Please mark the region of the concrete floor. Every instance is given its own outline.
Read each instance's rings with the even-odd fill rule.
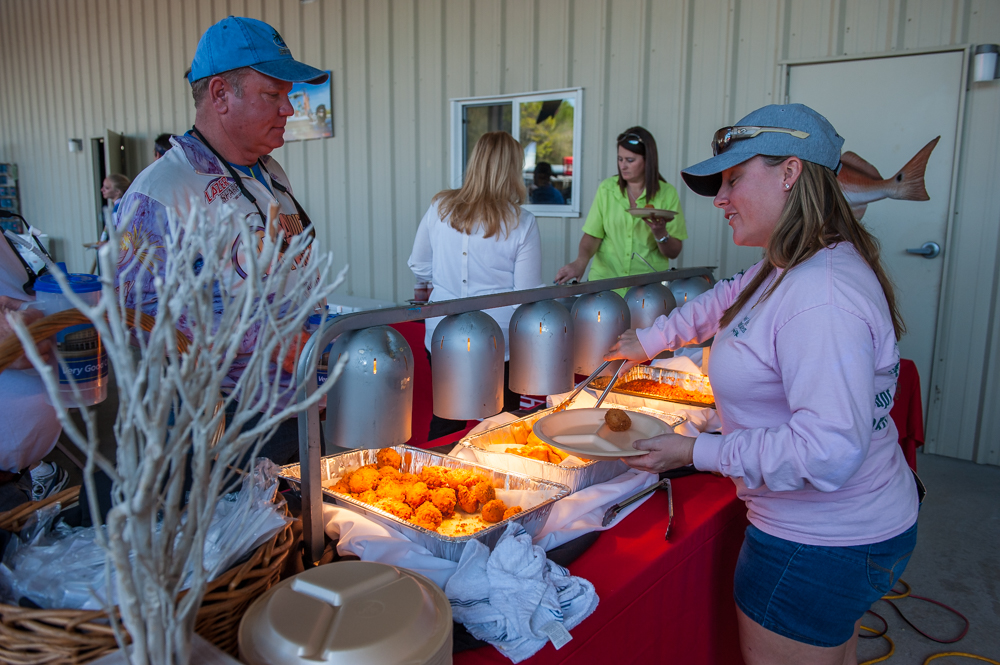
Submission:
[[[895,654],[886,662],[921,665],[929,655],[945,652],[966,652],[1000,661],[1000,500],[1000,467],[981,465],[940,456],[918,454],[917,470],[927,489],[919,518],[917,547],[902,577],[912,588],[912,593],[939,601],[961,612],[970,622],[969,634],[956,644],[938,644],[921,636],[902,621],[888,603],[879,601],[871,608],[889,622],[889,636],[895,644]],[[924,632],[939,638],[952,639],[963,629],[961,620],[938,606],[912,599],[893,601]],[[859,641],[859,663],[888,653],[888,643],[880,639]],[[932,661],[934,665],[970,664],[977,661],[950,656]],[[877,619],[867,615],[863,623],[875,629],[882,628]]]

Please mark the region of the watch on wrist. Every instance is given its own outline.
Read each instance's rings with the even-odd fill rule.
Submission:
[[[665,233],[665,235],[661,238],[656,238],[656,242],[659,243],[665,242],[671,238],[671,237],[669,233]]]

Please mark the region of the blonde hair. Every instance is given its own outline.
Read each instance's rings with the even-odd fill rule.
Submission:
[[[437,194],[432,201],[438,202],[439,218],[447,219],[452,228],[469,235],[481,225],[486,239],[496,235],[502,230],[505,237],[517,226],[521,207],[527,196],[522,174],[523,160],[523,151],[519,143],[509,133],[497,131],[483,134],[476,143],[470,157],[462,187],[456,190],[445,190]]]
[[[761,268],[731,306],[724,313],[720,321],[720,328],[728,326],[777,266],[785,270],[767,289],[758,302],[767,300],[791,269],[807,260],[821,250],[842,242],[850,242],[875,274],[883,290],[890,312],[896,338],[900,339],[906,329],[896,302],[893,285],[881,263],[879,241],[857,220],[844,196],[835,174],[831,169],[802,159],[803,171],[789,192],[787,201],[765,249],[765,257]],[[789,158],[761,156],[769,167],[776,167]]]

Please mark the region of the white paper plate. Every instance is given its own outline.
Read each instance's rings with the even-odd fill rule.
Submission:
[[[648,452],[636,450],[632,447],[634,441],[646,439],[667,433],[672,430],[666,423],[652,416],[631,411],[627,412],[632,422],[630,429],[623,432],[612,432],[604,420],[608,408],[583,408],[557,412],[543,417],[534,424],[533,431],[542,440],[552,446],[581,458],[599,460],[643,455]]]
[[[627,211],[635,217],[643,218],[653,216],[666,218],[668,221],[673,219],[678,214],[674,211],[649,208],[634,208]]]

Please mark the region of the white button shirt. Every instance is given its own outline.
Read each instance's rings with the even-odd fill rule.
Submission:
[[[540,235],[534,215],[522,209],[517,226],[509,231],[506,236],[501,232],[487,239],[481,227],[470,234],[461,233],[439,217],[437,202],[433,202],[420,222],[408,264],[418,281],[431,282],[434,286],[429,300],[434,302],[541,287],[541,260]],[[500,325],[506,341],[510,319],[517,306],[509,306],[485,310]],[[429,349],[434,331],[442,316],[426,319],[425,347]],[[504,357],[509,360],[509,341]]]

